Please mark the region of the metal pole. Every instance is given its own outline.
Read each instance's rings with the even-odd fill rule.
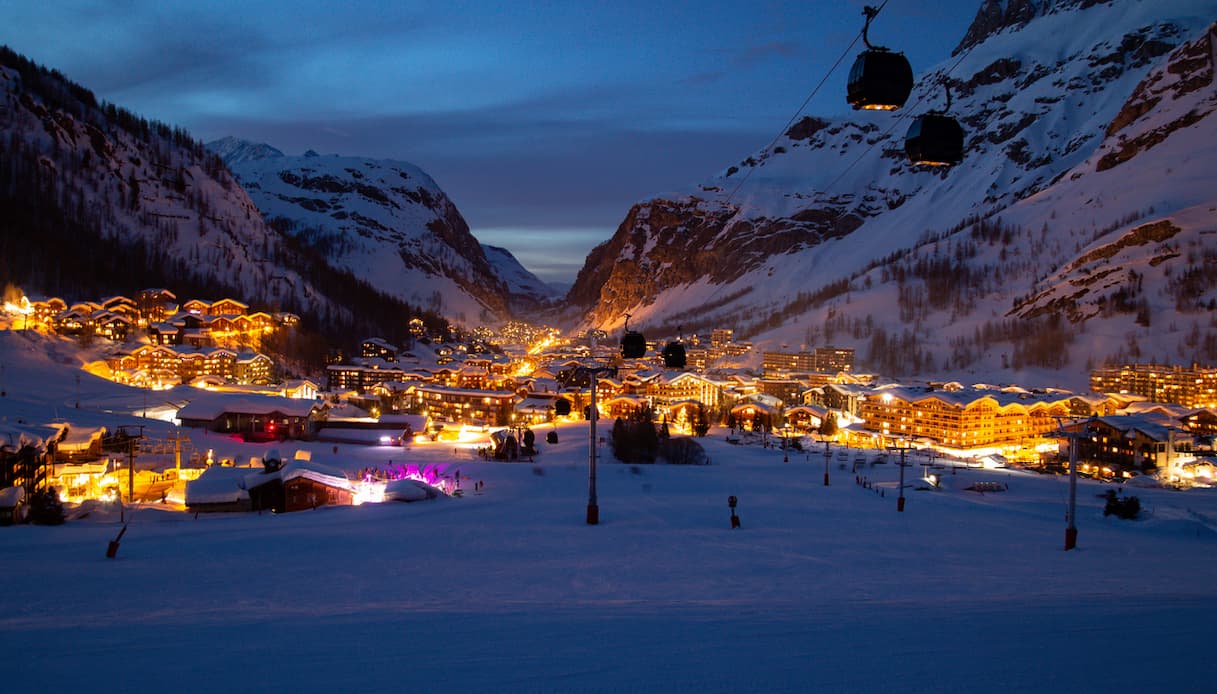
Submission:
[[[135,445],[135,440],[133,439],[128,440],[129,450],[129,502],[134,504],[134,467]]]
[[[899,448],[900,458],[900,463],[898,503],[897,508],[898,512],[904,512],[905,498],[903,493],[904,485],[904,470],[907,464],[905,460],[906,448]]]
[[[596,397],[598,377],[596,371],[592,369],[591,376],[591,395],[589,437],[589,494],[586,518],[587,525],[598,525],[598,502],[596,490],[596,464],[597,450],[596,423],[598,416]]]
[[[830,452],[830,442],[824,441],[825,447],[824,455],[825,459],[824,486],[830,486],[829,481],[829,465],[831,453]]]
[[[1078,438],[1084,433],[1080,432],[1075,432],[1069,435],[1070,449],[1070,467],[1069,500],[1067,512],[1067,527],[1065,533],[1065,551],[1075,549],[1078,532],[1076,525],[1077,464],[1078,454]]]

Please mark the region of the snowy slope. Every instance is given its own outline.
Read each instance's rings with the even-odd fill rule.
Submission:
[[[311,151],[300,157],[284,156],[272,147],[227,138],[208,146],[223,156],[266,219],[290,221],[289,232],[326,251],[332,265],[348,269],[386,293],[434,310],[463,323],[504,321],[520,305],[532,305],[540,282],[511,258],[492,263],[451,200],[423,170],[406,162],[359,157],[321,156]]]
[[[920,74],[908,106],[894,113],[862,113],[843,119],[803,118],[769,149],[728,168],[693,192],[666,196],[635,205],[613,238],[592,253],[568,299],[591,311],[586,325],[619,327],[626,311],[635,315],[631,324],[673,334],[676,326],[731,327],[763,344],[848,343],[884,368],[892,366],[884,351],[895,341],[923,357],[894,371],[948,376],[982,373],[1014,379],[1029,370],[1075,380],[1085,360],[1118,356],[1119,343],[1131,338],[1177,360],[1217,358],[1189,349],[1164,331],[1135,323],[1135,310],[1111,313],[1092,325],[1104,340],[1066,344],[1063,364],[1022,358],[1036,350],[1013,341],[1002,345],[975,338],[989,322],[998,334],[1018,331],[1002,321],[1023,321],[1023,334],[1039,328],[1027,311],[1006,314],[1046,288],[1040,283],[1053,273],[1066,273],[1100,235],[1118,236],[1144,224],[1186,217],[1217,202],[1217,191],[1200,183],[1215,174],[1214,157],[1203,155],[1214,140],[1214,121],[1204,103],[1212,87],[1169,98],[1145,98],[1130,112],[1125,103],[1169,74],[1186,83],[1210,84],[1211,63],[1174,54],[1208,54],[1206,33],[1217,13],[1213,0],[1066,2],[985,4],[1015,13],[999,22],[984,21],[957,56]],[[965,162],[946,172],[913,168],[903,158],[902,137],[913,115],[944,106],[943,77],[952,85],[952,109],[967,132]],[[1177,308],[1166,294],[1151,294],[1150,307],[1163,323],[1190,324],[1214,293],[1205,287],[1196,303]],[[1184,255],[1152,264],[1154,293],[1196,260]],[[1125,142],[1141,142],[1118,167],[1104,168],[1098,162]]]
[[[15,172],[35,159],[45,182],[40,199],[21,202],[56,206],[75,221],[125,249],[140,246],[156,253],[164,271],[177,266],[181,275],[165,279],[211,285],[218,291],[235,291],[242,300],[297,310],[314,309],[349,316],[348,309],[329,302],[306,277],[273,261],[282,249],[282,237],[264,223],[254,204],[221,164],[183,131],[141,120],[131,114],[97,106],[92,94],[54,74],[43,72],[35,89],[25,84],[19,69],[0,66],[0,102],[5,104],[0,122],[0,134],[7,138],[4,160]],[[133,259],[111,258],[114,290],[133,292],[139,289],[125,273]],[[54,266],[34,270],[53,277],[69,264],[56,257]],[[25,289],[41,291],[46,288],[33,285]],[[57,104],[43,97],[54,93]],[[68,249],[51,249],[61,255]]]
[[[535,464],[485,463],[464,445],[392,447],[300,443],[316,462],[350,472],[391,463],[435,465],[462,478],[464,498],[338,508],[283,514],[188,514],[158,503],[126,507],[128,525],[114,560],[104,554],[123,526],[116,507],[99,506],[59,527],[0,527],[6,581],[0,603],[0,662],[9,691],[44,690],[50,672],[58,690],[101,692],[172,688],[176,691],[254,690],[633,691],[1059,691],[1206,691],[1211,668],[1203,653],[1217,613],[1210,594],[1217,577],[1217,493],[1136,489],[1147,517],[1131,522],[1103,516],[1101,494],[1112,487],[1083,479],[1078,490],[1078,550],[1062,552],[1066,478],[945,466],[941,491],[906,490],[906,511],[897,513],[895,465],[869,464],[857,471],[876,486],[864,488],[834,462],[827,487],[820,453],[790,456],[755,443],[729,446],[721,430],[702,440],[711,466],[621,465],[604,450],[598,470],[599,526],[586,526],[588,442],[584,423],[560,426],[558,445],[544,445]],[[7,423],[53,415],[76,427],[147,422],[152,437],[164,438],[169,425],[117,412],[112,405],[124,390],[136,409],[142,392],[76,374],[40,336],[0,332],[0,361],[7,365],[0,417]],[[245,463],[283,444],[245,444],[232,437],[187,429],[192,446]],[[742,528],[730,530],[726,496],[737,495]],[[1002,491],[981,494],[966,488],[978,481],[999,483]],[[172,466],[172,456],[140,453],[140,462]],[[1148,644],[1151,657],[1120,658]],[[921,477],[919,458],[906,479]]]
[[[546,284],[525,268],[521,264],[510,251],[504,248],[485,244],[481,245],[487,259],[495,269],[498,274],[512,290],[513,294],[541,303],[549,301],[555,298],[555,292]]]

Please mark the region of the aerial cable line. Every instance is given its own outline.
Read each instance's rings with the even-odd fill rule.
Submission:
[[[866,31],[866,26],[852,40],[807,97],[796,111],[762,151],[771,151],[782,136],[786,134],[811,101],[843,61],[850,53],[859,40],[863,38]],[[729,205],[735,196],[750,177],[757,166],[751,166],[724,202]],[[889,0],[884,0],[870,16],[876,16],[885,7]]]

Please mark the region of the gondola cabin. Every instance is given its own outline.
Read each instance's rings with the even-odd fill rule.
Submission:
[[[664,361],[665,367],[671,369],[680,369],[686,367],[687,359],[686,351],[682,343],[675,341],[667,344],[662,353]]]
[[[554,406],[556,415],[564,417],[570,415],[572,409],[570,401],[564,398],[558,398],[555,402]]]
[[[929,113],[920,116],[915,119],[906,133],[905,142],[905,151],[911,163],[928,166],[952,166],[961,162],[963,157],[964,131],[954,118],[941,113]]]
[[[646,341],[644,335],[636,331],[627,331],[621,341],[621,354],[623,358],[641,358],[645,356],[646,352]]]
[[[903,54],[882,48],[872,48],[859,54],[850,70],[847,88],[847,101],[856,110],[893,110],[901,108],[909,97],[914,81],[911,66]]]

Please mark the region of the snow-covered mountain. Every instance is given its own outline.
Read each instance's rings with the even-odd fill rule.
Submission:
[[[7,144],[1,152],[6,174],[0,193],[6,204],[5,237],[13,241],[24,236],[23,249],[48,240],[38,233],[37,222],[61,216],[71,238],[52,249],[47,268],[33,268],[36,275],[70,288],[73,266],[101,267],[114,276],[116,286],[129,279],[126,274],[175,275],[179,281],[214,286],[217,291],[236,291],[247,300],[270,302],[274,283],[277,301],[337,311],[310,282],[295,271],[267,261],[280,250],[280,236],[266,226],[252,202],[219,161],[183,131],[147,121],[112,105],[99,106],[92,93],[4,49],[0,70],[0,130]],[[115,252],[106,258],[76,257],[99,244],[112,244]],[[269,281],[275,276],[285,279],[283,283]]]
[[[169,287],[181,296],[208,299],[235,297],[261,309],[302,314],[305,326],[333,337],[378,333],[389,339],[407,338],[402,314],[418,316],[439,329],[443,318],[383,294],[352,276],[330,268],[319,255],[267,223],[222,161],[182,129],[147,120],[112,104],[99,104],[92,92],[0,45],[0,279],[32,293],[46,293],[74,299],[134,292],[147,287]],[[245,158],[267,155],[270,150],[243,149],[229,153]]]
[[[691,192],[654,198],[633,207],[612,239],[592,252],[567,299],[588,312],[584,325],[612,328],[632,312],[631,324],[660,332],[724,326],[763,345],[835,344],[855,346],[866,365],[891,373],[965,376],[969,373],[1025,377],[1028,370],[1076,385],[1085,363],[1129,357],[1177,362],[1217,360],[1217,338],[1208,309],[1217,299],[1217,283],[1202,269],[1217,251],[1212,211],[1217,208],[1217,119],[1213,119],[1213,29],[1217,0],[1176,0],[1168,3],[1133,0],[987,0],[951,59],[922,73],[906,108],[895,112],[861,112],[846,118],[804,117],[771,147],[723,171]],[[952,107],[966,132],[965,161],[947,171],[911,166],[903,156],[903,135],[914,115],[945,106],[944,81],[951,86]]]
[[[334,266],[345,268],[390,295],[425,306],[461,322],[491,323],[550,298],[551,292],[503,249],[488,250],[475,239],[453,202],[426,173],[414,165],[399,161],[331,155],[322,156],[310,150],[302,156],[286,156],[273,147],[228,138],[208,144],[209,149],[221,155],[267,220],[323,252]]]
[[[486,257],[497,273],[506,283],[518,304],[521,299],[534,302],[539,305],[552,301],[555,297],[556,293],[551,287],[521,265],[517,258],[507,249],[482,243],[481,246]]]

